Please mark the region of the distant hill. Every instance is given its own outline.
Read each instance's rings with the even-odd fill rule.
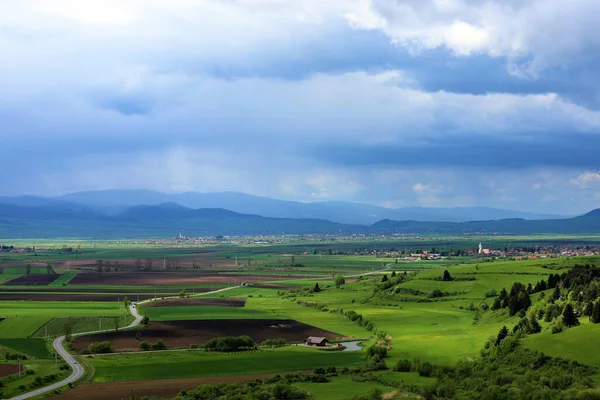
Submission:
[[[263,217],[256,215],[242,214],[220,208],[204,209],[191,209],[170,203],[153,206],[134,206],[115,216],[106,216],[95,212],[66,210],[58,208],[28,207],[0,204],[0,238],[121,238],[175,237],[181,232],[189,236],[238,235],[328,234],[362,233],[367,230],[366,226],[343,224],[317,219],[292,219]]]
[[[582,217],[600,217],[600,208],[596,209],[595,209],[583,215]]]
[[[243,214],[260,215],[266,217],[303,219],[325,219],[340,223],[369,225],[383,219],[400,220],[459,222],[481,220],[492,220],[512,218],[537,219],[556,219],[562,216],[537,213],[531,213],[486,207],[423,208],[415,207],[392,209],[368,204],[348,202],[316,202],[308,203],[280,200],[234,192],[208,193],[189,192],[178,194],[169,194],[146,190],[107,190],[81,192],[55,197],[50,200],[87,207],[109,215],[117,215],[132,206],[147,205],[158,205],[166,203],[174,203],[191,209],[208,208],[222,208]]]
[[[383,219],[371,225],[344,224],[316,218],[276,218],[236,212],[222,208],[188,208],[175,203],[164,203],[156,205],[137,205],[126,209],[115,215],[107,215],[85,208],[72,208],[69,204],[59,203],[43,206],[28,207],[0,203],[0,238],[49,238],[66,237],[89,238],[132,238],[173,237],[182,232],[188,236],[314,234],[370,234],[379,235],[408,234],[469,234],[473,233],[490,234],[596,234],[600,232],[600,216],[597,210],[576,218],[564,219],[528,220],[517,218],[483,221],[443,222]],[[36,202],[32,204],[45,204]]]

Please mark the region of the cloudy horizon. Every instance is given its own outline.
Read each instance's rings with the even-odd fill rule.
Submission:
[[[334,0],[328,1],[254,0],[25,0],[0,3],[0,128],[0,165],[4,172],[0,195],[56,195],[84,190],[149,189],[172,193],[188,191],[208,192],[233,191],[289,200],[308,201],[344,200],[394,208],[412,206],[434,207],[483,206],[567,215],[580,214],[600,206],[600,68],[599,3],[595,0],[574,0],[568,4],[554,0]]]

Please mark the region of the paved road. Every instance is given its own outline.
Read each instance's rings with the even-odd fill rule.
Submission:
[[[64,335],[55,339],[52,346],[59,355],[72,369],[71,375],[63,380],[42,388],[14,397],[8,400],[21,400],[31,398],[46,393],[50,392],[75,381],[79,380],[85,373],[84,369],[67,350],[64,349],[63,344],[65,337]],[[142,304],[153,301],[164,299],[162,298],[150,299],[135,303],[133,301],[128,308],[131,314],[135,318],[132,323],[125,327],[119,328],[119,330],[123,330],[133,328],[140,324],[143,318],[138,312],[136,306]],[[72,337],[113,331],[113,329],[102,330],[73,334]],[[194,297],[217,293],[235,288],[235,286],[194,295]],[[170,298],[178,298],[178,296],[173,296]]]

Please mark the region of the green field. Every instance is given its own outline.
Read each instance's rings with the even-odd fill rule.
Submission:
[[[130,315],[122,315],[118,317],[57,317],[50,319],[48,322],[38,327],[38,328],[31,336],[35,338],[43,338],[48,337],[53,338],[65,334],[65,325],[69,324],[71,328],[71,333],[91,332],[100,330],[113,329],[115,326],[115,318],[118,320],[118,327],[124,327],[130,324],[134,318]]]
[[[138,307],[151,321],[241,319],[291,319],[352,338],[364,339],[367,347],[376,342],[378,333],[389,341],[390,347],[386,361],[389,368],[401,359],[428,361],[440,367],[451,366],[481,357],[481,350],[490,337],[495,337],[503,325],[511,329],[521,317],[510,316],[507,309],[488,310],[495,298],[485,296],[491,290],[510,289],[514,282],[534,285],[551,274],[562,273],[578,263],[600,263],[599,257],[514,261],[454,257],[444,260],[409,262],[370,255],[340,255],[335,252],[368,246],[361,240],[341,239],[339,243],[302,242],[301,238],[283,238],[279,244],[225,246],[207,245],[173,247],[103,244],[93,248],[85,244],[80,255],[92,259],[124,259],[169,257],[188,261],[202,253],[202,264],[226,260],[222,267],[240,283],[248,273],[279,276],[273,283],[281,285],[280,289],[240,287],[206,296],[217,297],[247,298],[245,307],[190,306]],[[300,347],[288,347],[236,353],[212,353],[201,351],[171,351],[101,355],[89,359],[95,370],[93,381],[99,382],[287,372],[331,366],[359,367],[365,364],[366,351],[348,352],[326,352]],[[114,328],[114,317],[120,318],[120,327],[133,320],[121,303],[87,302],[0,301],[0,317],[7,317],[0,324],[0,346],[44,359],[49,356],[47,345],[41,338],[64,334],[64,325],[70,321],[74,333]],[[544,331],[522,338],[522,346],[571,359],[600,368],[600,357],[592,348],[600,332],[600,324],[587,323],[587,318],[581,318],[582,326],[567,329],[559,334],[551,334],[549,323],[541,322]],[[435,385],[436,379],[421,377],[416,373],[395,373],[388,370],[374,374],[388,383],[358,382],[355,375],[334,377],[329,384],[299,383],[295,385],[312,393],[315,399],[350,399],[356,395],[366,395],[375,387],[386,393],[396,392],[396,385],[423,387]],[[474,239],[458,237],[445,239],[425,237],[420,239],[410,238],[371,238],[370,247],[380,246],[428,249],[452,244],[468,248]],[[47,287],[10,287],[30,293],[54,291],[58,294],[64,286],[84,294],[89,287],[69,285],[74,272],[62,276]],[[391,277],[392,271],[408,271],[403,281],[384,292],[374,290],[384,276]],[[379,271],[355,281],[350,279],[340,288],[335,288],[332,277],[336,275],[356,276],[361,273]],[[346,318],[342,312],[358,312],[372,327],[367,328]],[[485,238],[493,244],[530,241],[521,237]],[[118,287],[151,291],[170,288],[180,290],[182,286],[156,287]],[[446,269],[454,278],[448,282],[441,279]],[[24,262],[27,256],[8,254],[6,258],[19,258]],[[317,281],[321,290],[317,292],[302,289],[312,289]],[[542,294],[531,294],[534,305]],[[233,270],[233,259],[237,256],[239,265]],[[400,391],[397,395],[409,397],[414,395]],[[202,285],[216,289],[227,285]],[[598,238],[582,238],[595,244]],[[553,290],[546,290],[543,296],[550,297]],[[287,292],[286,286],[294,286],[293,292]],[[55,261],[64,255],[52,254]],[[96,285],[96,289],[115,289]],[[577,240],[565,237],[557,241]],[[563,295],[575,297],[577,292]],[[136,294],[127,294],[132,301]],[[311,274],[319,277],[306,279]]]
[[[50,320],[51,317],[47,317],[36,315],[29,316],[22,316],[10,317],[0,322],[0,338],[26,338],[34,334],[36,330]]]
[[[244,307],[197,306],[166,306],[164,307],[142,307],[142,313],[147,316],[153,321],[186,320],[219,319],[286,319],[285,316],[279,315],[275,313],[262,310],[257,310]]]
[[[281,349],[236,353],[213,353],[201,351],[171,351],[158,353],[97,356],[90,360],[96,371],[94,382],[156,379],[199,377],[205,377],[259,373],[271,373],[312,369],[316,367],[360,365],[364,356],[359,352],[326,352],[298,347],[286,347]]]
[[[10,338],[6,339],[0,339],[0,346],[22,353],[41,359],[50,357],[49,347],[50,348],[49,343],[42,339],[35,339],[29,338],[25,339],[17,338]]]
[[[22,274],[18,273],[12,273],[2,272],[4,273],[0,273],[0,285],[4,283],[22,276]]]
[[[76,272],[68,272],[70,273],[65,273],[60,276],[60,277],[50,284],[47,286],[63,286],[67,284],[70,280],[74,278],[77,274]]]
[[[394,388],[377,383],[354,382],[351,377],[342,376],[333,379],[327,383],[296,383],[295,386],[308,392],[313,395],[314,400],[351,400],[356,396],[360,396],[370,394],[373,390],[377,389],[384,393],[390,393],[396,391]]]

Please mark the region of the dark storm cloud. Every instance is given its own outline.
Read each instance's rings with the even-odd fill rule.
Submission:
[[[379,166],[422,167],[463,167],[505,169],[519,169],[537,167],[552,167],[600,169],[600,160],[597,156],[597,152],[600,147],[600,136],[585,134],[570,134],[542,141],[532,138],[524,140],[506,140],[482,137],[474,139],[475,135],[436,140],[416,145],[372,146],[353,147],[347,144],[341,144],[326,150],[311,149],[308,154],[318,154],[321,162],[329,162],[338,166]]]

